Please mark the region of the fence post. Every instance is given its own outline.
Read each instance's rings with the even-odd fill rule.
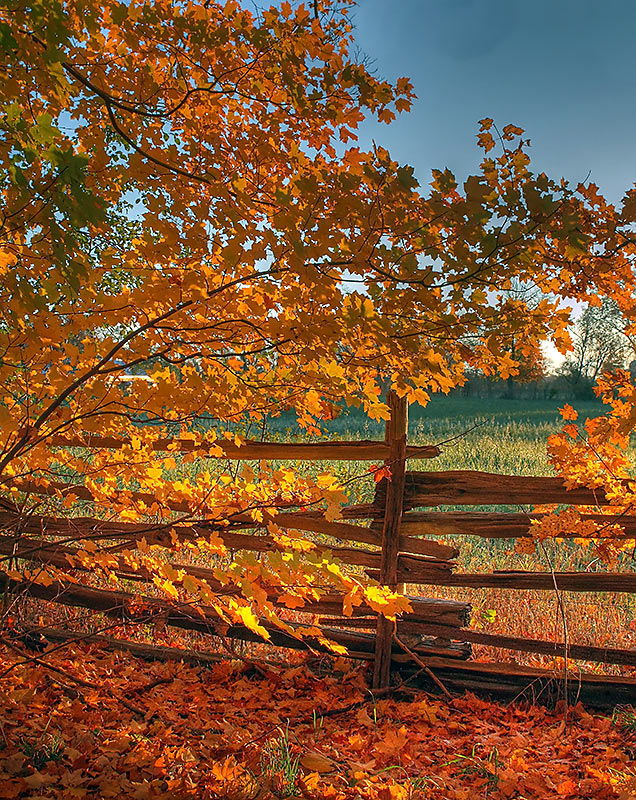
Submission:
[[[389,459],[384,463],[390,466],[391,476],[387,486],[382,534],[382,545],[380,575],[380,583],[394,590],[398,590],[398,565],[400,530],[404,499],[406,463],[406,447],[408,420],[408,400],[399,396],[392,390],[388,393],[387,402],[392,415],[386,424],[385,440],[390,447]],[[393,639],[393,623],[380,615],[377,622],[373,684],[374,689],[388,686],[390,682],[391,655]]]

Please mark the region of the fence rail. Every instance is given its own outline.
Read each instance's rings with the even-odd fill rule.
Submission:
[[[527,537],[530,533],[533,520],[539,520],[547,516],[542,513],[445,511],[441,512],[423,512],[411,511],[404,514],[402,518],[401,531],[404,536],[463,536],[468,535],[491,539],[513,539]],[[592,521],[607,524],[618,523],[625,531],[615,533],[609,529],[596,535],[599,538],[626,539],[636,539],[636,516],[627,514],[613,515],[594,513],[581,513],[581,522]],[[584,538],[577,531],[570,534],[564,533],[563,538]],[[371,530],[378,531],[378,523],[375,519],[371,525]]]
[[[405,477],[404,504],[405,508],[448,505],[532,505],[555,504],[600,506],[609,504],[603,489],[592,489],[581,487],[568,489],[560,477],[507,475],[464,470],[441,472],[408,472]],[[380,481],[377,490],[377,504],[382,504],[387,491],[386,481]]]
[[[391,446],[385,442],[366,440],[299,443],[271,442],[248,440],[238,443],[222,440],[198,442],[194,439],[171,439],[165,438],[149,441],[150,448],[154,451],[196,453],[204,455],[221,451],[217,457],[235,460],[310,460],[372,461],[389,459],[391,455]],[[85,436],[57,436],[51,438],[50,442],[53,446],[116,450],[133,446],[132,440],[94,435]],[[404,454],[406,458],[427,459],[436,457],[441,453],[438,446],[424,445],[426,446],[408,446]]]

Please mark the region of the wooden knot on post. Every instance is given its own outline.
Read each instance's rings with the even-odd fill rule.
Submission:
[[[401,398],[391,389],[386,400],[392,414],[386,425],[385,440],[390,449],[389,456],[385,463],[390,469],[390,479],[387,484],[382,532],[382,546],[379,583],[394,590],[398,590],[398,563],[401,520],[403,511],[406,467],[406,450],[408,419],[408,402],[406,397]],[[373,683],[373,688],[384,688],[390,685],[391,656],[393,641],[393,623],[379,615],[377,625]]]

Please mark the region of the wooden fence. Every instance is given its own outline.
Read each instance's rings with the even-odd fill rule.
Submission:
[[[407,472],[408,459],[436,458],[438,447],[407,445],[407,402],[391,392],[387,400],[391,410],[384,441],[305,443],[249,442],[240,447],[223,442],[224,457],[242,460],[263,459],[383,461],[391,477],[378,483],[373,503],[343,508],[341,522],[328,521],[320,512],[284,512],[274,516],[279,527],[314,532],[317,546],[331,552],[343,563],[359,567],[382,584],[403,592],[405,585],[477,587],[579,591],[636,592],[636,573],[585,572],[571,573],[504,571],[465,574],[456,571],[457,547],[431,537],[472,535],[509,540],[527,535],[537,514],[413,510],[443,506],[555,504],[601,506],[608,503],[602,492],[585,489],[566,490],[559,478],[507,476],[465,471]],[[469,628],[471,605],[460,601],[411,596],[412,611],[399,619],[397,626],[365,605],[354,608],[352,617],[343,615],[343,597],[333,593],[301,609],[320,616],[322,633],[347,648],[351,657],[374,662],[373,685],[378,688],[389,684],[392,666],[417,672],[451,689],[467,688],[512,696],[557,694],[564,689],[554,672],[514,665],[470,661],[472,643],[499,649],[636,667],[636,651],[492,634]],[[148,543],[170,544],[172,535],[166,525],[101,520],[93,517],[63,518],[32,514],[25,516],[8,507],[0,513],[0,557],[68,567],[68,557],[77,552],[72,539],[92,539],[98,544],[135,546],[143,537]],[[47,586],[19,582],[0,570],[0,588],[57,603],[93,609],[114,618],[140,622],[155,622],[218,636],[220,619],[211,607],[194,614],[186,603],[170,603],[130,591],[115,591],[72,582]],[[229,549],[267,552],[281,547],[266,531],[267,517],[259,528],[250,516],[235,514],[223,528],[203,518],[195,524],[169,526],[182,539],[196,539],[215,530]],[[577,674],[570,682],[569,693],[594,705],[636,701],[636,678]],[[265,625],[275,646],[326,651],[322,643],[287,634],[272,625]],[[22,481],[20,490],[58,496],[71,493],[81,499],[93,499],[86,486],[57,483],[44,488]],[[91,436],[57,439],[58,445],[116,449],[127,443],[110,437]],[[227,593],[210,568],[174,563],[174,567],[206,581],[215,592]],[[190,440],[159,440],[152,444],[156,451],[206,452]],[[113,568],[119,578],[140,583],[150,581],[150,575],[132,570],[122,561]],[[252,641],[259,638],[242,625],[223,627],[223,637]],[[148,653],[170,650],[108,638],[109,646]],[[106,639],[69,631],[46,629],[47,639]],[[620,516],[626,538],[636,538],[636,516]],[[153,497],[136,491],[126,496],[151,504]],[[168,507],[177,513],[190,509],[177,501]],[[204,662],[218,656],[198,653],[195,657]]]

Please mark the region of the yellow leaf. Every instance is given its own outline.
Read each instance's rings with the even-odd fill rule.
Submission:
[[[238,617],[247,628],[265,639],[269,639],[271,638],[269,633],[260,623],[258,619],[250,607],[236,604],[234,604],[232,611],[235,616]]]
[[[170,597],[175,600],[178,599],[178,592],[176,588],[172,582],[168,579],[163,580],[160,576],[154,576],[153,581],[157,587],[163,591]]]
[[[160,465],[156,465],[148,468],[146,473],[148,477],[152,480],[156,480],[162,477],[162,469]]]
[[[365,598],[370,607],[375,611],[382,614],[389,619],[394,619],[396,613],[407,612],[411,610],[411,606],[409,600],[385,587],[375,586],[370,586],[365,589]]]

